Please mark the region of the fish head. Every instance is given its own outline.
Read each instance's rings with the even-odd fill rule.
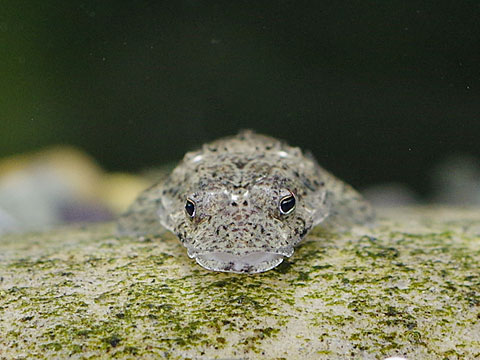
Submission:
[[[204,268],[217,271],[240,273],[257,273],[266,271],[276,267],[287,257],[293,256],[295,246],[308,232],[319,215],[307,194],[302,183],[293,181],[289,178],[270,174],[270,176],[261,176],[243,185],[228,183],[202,182],[194,191],[183,194],[183,208],[171,214],[176,218],[169,221],[173,225],[172,230],[180,239],[188,251],[188,255]],[[323,201],[321,196],[316,201]]]

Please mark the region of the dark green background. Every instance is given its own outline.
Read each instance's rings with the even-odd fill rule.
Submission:
[[[270,134],[311,150],[324,166],[358,187],[381,181],[402,181],[425,193],[428,189],[428,174],[434,164],[449,154],[461,152],[480,156],[480,1],[199,1],[189,0],[165,1],[22,1],[2,0],[0,7],[0,156],[37,149],[52,144],[64,143],[79,146],[95,157],[109,170],[135,170],[180,158],[184,152],[206,141],[247,128]]]

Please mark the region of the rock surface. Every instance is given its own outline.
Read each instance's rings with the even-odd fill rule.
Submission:
[[[2,236],[0,243],[0,359],[45,358],[79,358],[260,359],[382,359],[393,356],[415,359],[480,359],[480,210],[429,208],[405,208],[380,212],[382,218],[374,229],[357,227],[345,234],[334,234],[318,228],[311,233],[290,259],[274,270],[253,276],[206,271],[186,256],[186,251],[172,234],[137,239],[113,236],[113,224],[58,229],[50,232]]]

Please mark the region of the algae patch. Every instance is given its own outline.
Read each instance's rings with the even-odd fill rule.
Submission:
[[[458,210],[412,209],[411,217],[391,215],[374,228],[355,228],[350,233],[333,234],[316,229],[296,251],[294,256],[274,270],[253,276],[212,272],[203,269],[190,260],[176,238],[168,233],[156,238],[114,238],[110,224],[92,227],[79,227],[21,236],[5,236],[0,239],[0,306],[0,358],[105,357],[124,358],[147,357],[207,359],[218,358],[311,358],[326,359],[352,357],[378,359],[393,355],[426,359],[455,359],[480,357],[480,239],[474,220],[480,221],[480,211],[464,212],[462,218]]]

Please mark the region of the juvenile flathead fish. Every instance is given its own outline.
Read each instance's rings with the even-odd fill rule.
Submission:
[[[312,157],[304,155],[299,148],[289,146],[284,142],[248,131],[244,131],[235,136],[224,138],[204,145],[200,150],[187,153],[182,161],[166,179],[144,191],[119,220],[118,227],[121,234],[136,235],[157,233],[161,231],[160,224],[177,235],[187,250],[189,257],[193,258],[203,267],[210,270],[241,273],[254,273],[263,272],[273,268],[292,255],[295,247],[312,227],[323,222],[341,226],[366,223],[374,219],[372,209],[354,189],[339,180],[318,165]]]

